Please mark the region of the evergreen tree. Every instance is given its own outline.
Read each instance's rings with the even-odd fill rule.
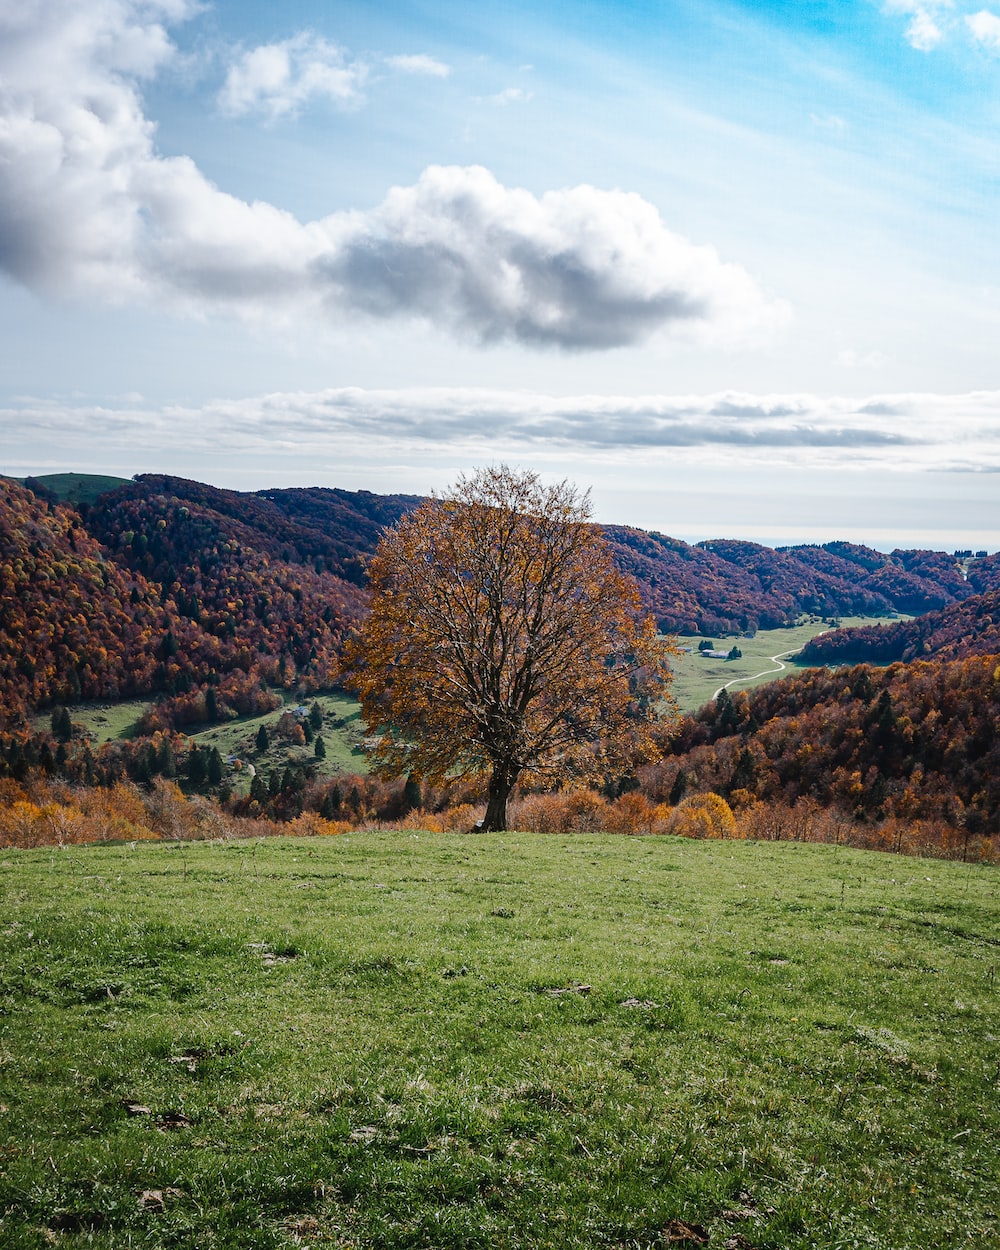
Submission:
[[[322,709],[318,702],[314,702],[310,710],[309,717],[309,722],[314,730],[318,730],[322,727],[323,719]]]
[[[265,725],[261,724],[257,732],[255,741],[257,751],[262,753],[268,749],[269,743],[269,736]]]
[[[200,785],[206,780],[207,772],[207,761],[200,747],[193,744],[188,755],[186,769],[188,777],[193,785]]]
[[[314,744],[314,757],[319,760],[325,759],[326,755],[326,750],[323,738],[320,736],[316,736]]]
[[[133,779],[141,784],[147,784],[151,779],[153,766],[155,759],[153,752],[148,747],[137,752],[131,771]]]
[[[170,778],[176,776],[176,763],[173,750],[170,742],[165,736],[161,741],[156,756],[156,771],[166,778]]]
[[[418,809],[422,806],[422,788],[419,779],[410,773],[405,784],[403,794],[403,808],[405,813]]]
[[[744,747],[737,760],[730,784],[730,789],[752,789],[756,776],[756,762],[752,753],[748,748]]]
[[[737,725],[737,712],[727,689],[722,687],[715,701],[715,716],[717,732],[721,735],[734,731]]]
[[[69,711],[62,705],[53,710],[51,721],[52,732],[58,742],[64,743],[69,741],[72,737],[72,723]]]

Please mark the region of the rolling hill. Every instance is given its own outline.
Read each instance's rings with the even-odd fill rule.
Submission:
[[[55,501],[46,483],[83,494],[84,475],[66,474],[39,483],[44,499],[9,479],[0,484],[0,667],[2,712],[11,715],[80,697],[111,698],[154,692],[179,699],[233,675],[317,690],[335,681],[340,641],[365,607],[364,566],[382,530],[418,503],[418,497],[318,488],[235,492],[175,477],[149,474],[117,486],[112,479],[87,479],[92,487],[113,482],[78,508]],[[980,561],[965,580],[954,558],[938,552],[881,552],[844,543],[776,549],[722,539],[695,545],[625,526],[604,527],[619,566],[636,577],[644,602],[665,632],[728,634],[793,622],[802,612],[836,615],[937,609],[939,614],[870,634],[832,635],[814,645],[815,657],[892,659],[934,651],[957,632],[979,650],[995,645],[993,614],[973,593],[1000,573],[997,560]],[[878,654],[859,654],[877,642]]]

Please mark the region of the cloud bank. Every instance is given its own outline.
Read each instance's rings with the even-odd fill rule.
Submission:
[[[393,188],[374,209],[337,213],[306,224],[274,204],[243,201],[216,187],[188,157],[162,157],[155,148],[155,126],[144,114],[140,88],[176,56],[167,28],[195,12],[195,0],[0,0],[0,270],[36,292],[124,302],[141,301],[196,315],[229,314],[253,321],[321,317],[342,321],[358,317],[422,319],[460,338],[580,351],[628,346],[664,332],[725,342],[766,334],[788,314],[782,303],[766,298],[742,268],[668,230],[655,208],[637,195],[585,186],[536,194],[502,186],[486,168],[430,167],[413,186]],[[231,114],[289,115],[316,93],[349,105],[360,96],[365,71],[322,40],[306,36],[244,53],[230,71],[221,98]],[[437,72],[431,64],[411,60],[410,71]]]
[[[243,399],[214,401],[197,408],[126,403],[114,407],[26,402],[0,412],[0,427],[23,440],[24,428],[34,429],[51,446],[119,449],[134,444],[141,447],[145,461],[184,445],[192,459],[217,454],[233,467],[255,456],[306,471],[330,457],[383,461],[404,455],[491,458],[508,453],[603,464],[697,463],[918,471],[1000,472],[1000,390],[950,395],[909,393],[861,397],[790,394],[759,395],[730,391],[704,395],[564,396],[480,389],[371,390],[339,388],[315,392],[284,392]]]

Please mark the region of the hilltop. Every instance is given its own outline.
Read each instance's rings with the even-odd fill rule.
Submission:
[[[579,834],[571,838],[505,834],[456,839],[400,830],[325,838],[123,844],[4,854],[8,891],[0,965],[5,1164],[0,1179],[5,1246],[57,1244],[263,1250],[297,1244],[526,1250],[680,1246],[764,1248],[995,1246],[1000,1195],[1000,1105],[994,1094],[1000,1005],[992,980],[999,907],[993,872],[968,865],[897,860],[829,847]]]

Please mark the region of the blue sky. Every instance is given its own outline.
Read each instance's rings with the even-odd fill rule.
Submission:
[[[499,458],[592,488],[597,515],[693,539],[729,534],[775,543],[848,537],[877,545],[1000,546],[1000,231],[1000,4],[910,0],[588,3],[201,3],[191,0],[0,0],[0,469],[18,475],[48,471],[171,472],[239,488],[308,484],[416,492],[442,486],[476,465]]]

